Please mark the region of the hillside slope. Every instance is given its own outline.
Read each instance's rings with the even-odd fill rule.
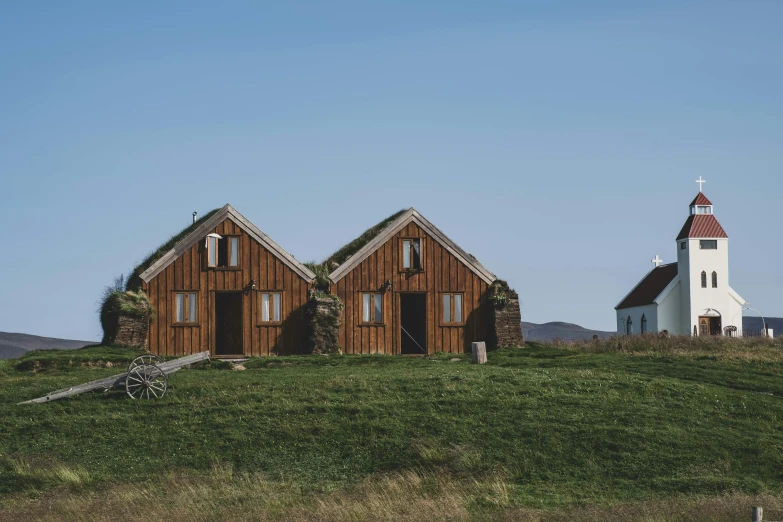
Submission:
[[[558,338],[567,341],[591,339],[595,334],[600,338],[605,338],[615,334],[613,332],[597,331],[587,329],[575,324],[563,322],[551,322],[540,324],[524,322],[523,320],[522,324],[523,334],[526,340],[535,341],[550,341]]]
[[[76,349],[96,343],[85,341],[60,339],[20,333],[14,333],[0,332],[0,359],[4,359],[20,357],[27,352],[33,350],[47,349],[64,350]]]
[[[168,394],[160,401],[132,401],[120,390],[45,404],[16,406],[17,402],[118,371],[100,364],[109,354],[128,361],[135,354],[95,348],[74,351],[27,354],[24,361],[0,361],[0,509],[22,518],[33,512],[52,520],[83,520],[86,512],[98,519],[111,519],[112,511],[143,498],[145,509],[134,512],[134,520],[221,520],[241,515],[249,519],[358,520],[374,518],[369,510],[390,509],[383,519],[433,520],[440,519],[577,520],[572,517],[532,517],[529,510],[554,510],[566,507],[729,495],[783,495],[783,380],[783,347],[780,343],[685,339],[657,340],[653,346],[638,337],[619,354],[606,342],[607,353],[585,353],[530,343],[527,348],[490,352],[487,366],[471,365],[468,356],[442,355],[424,358],[385,356],[299,356],[253,359],[244,363],[245,371],[231,371],[229,363],[217,362],[171,375]],[[732,515],[688,520],[732,520],[747,510],[735,499],[727,508]],[[31,501],[29,491],[48,492]],[[598,516],[589,520],[639,518]],[[648,514],[644,520],[674,520]]]

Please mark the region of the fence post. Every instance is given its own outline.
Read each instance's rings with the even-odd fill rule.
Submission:
[[[484,364],[487,362],[486,347],[485,342],[472,342],[472,362],[475,364]]]
[[[763,508],[761,507],[753,507],[752,510],[752,522],[762,522],[763,514]]]

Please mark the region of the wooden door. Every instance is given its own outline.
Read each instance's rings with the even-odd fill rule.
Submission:
[[[243,337],[242,292],[216,292],[215,297],[215,356],[244,356],[243,343]]]
[[[399,293],[400,305],[400,353],[412,355],[427,355],[427,318],[426,293]]]

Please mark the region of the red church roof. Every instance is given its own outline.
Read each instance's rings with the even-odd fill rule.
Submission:
[[[666,265],[660,266],[652,270],[631,292],[622,302],[615,307],[617,310],[653,304],[658,297],[678,274],[678,263],[673,263]]]
[[[726,233],[714,215],[710,214],[698,214],[689,216],[681,231],[677,237],[677,241],[687,238],[728,238]]]
[[[702,206],[709,205],[713,205],[709,199],[701,192],[700,192],[690,205],[692,207],[698,205]]]

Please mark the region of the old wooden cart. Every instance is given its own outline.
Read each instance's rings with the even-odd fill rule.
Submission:
[[[156,399],[164,396],[168,388],[168,376],[173,373],[189,365],[209,359],[209,350],[195,354],[164,362],[160,357],[152,354],[146,354],[138,357],[133,360],[125,373],[119,374],[79,385],[55,391],[42,397],[19,403],[19,404],[38,403],[43,403],[92,391],[101,390],[107,390],[117,387],[124,387],[128,396],[133,399]]]

